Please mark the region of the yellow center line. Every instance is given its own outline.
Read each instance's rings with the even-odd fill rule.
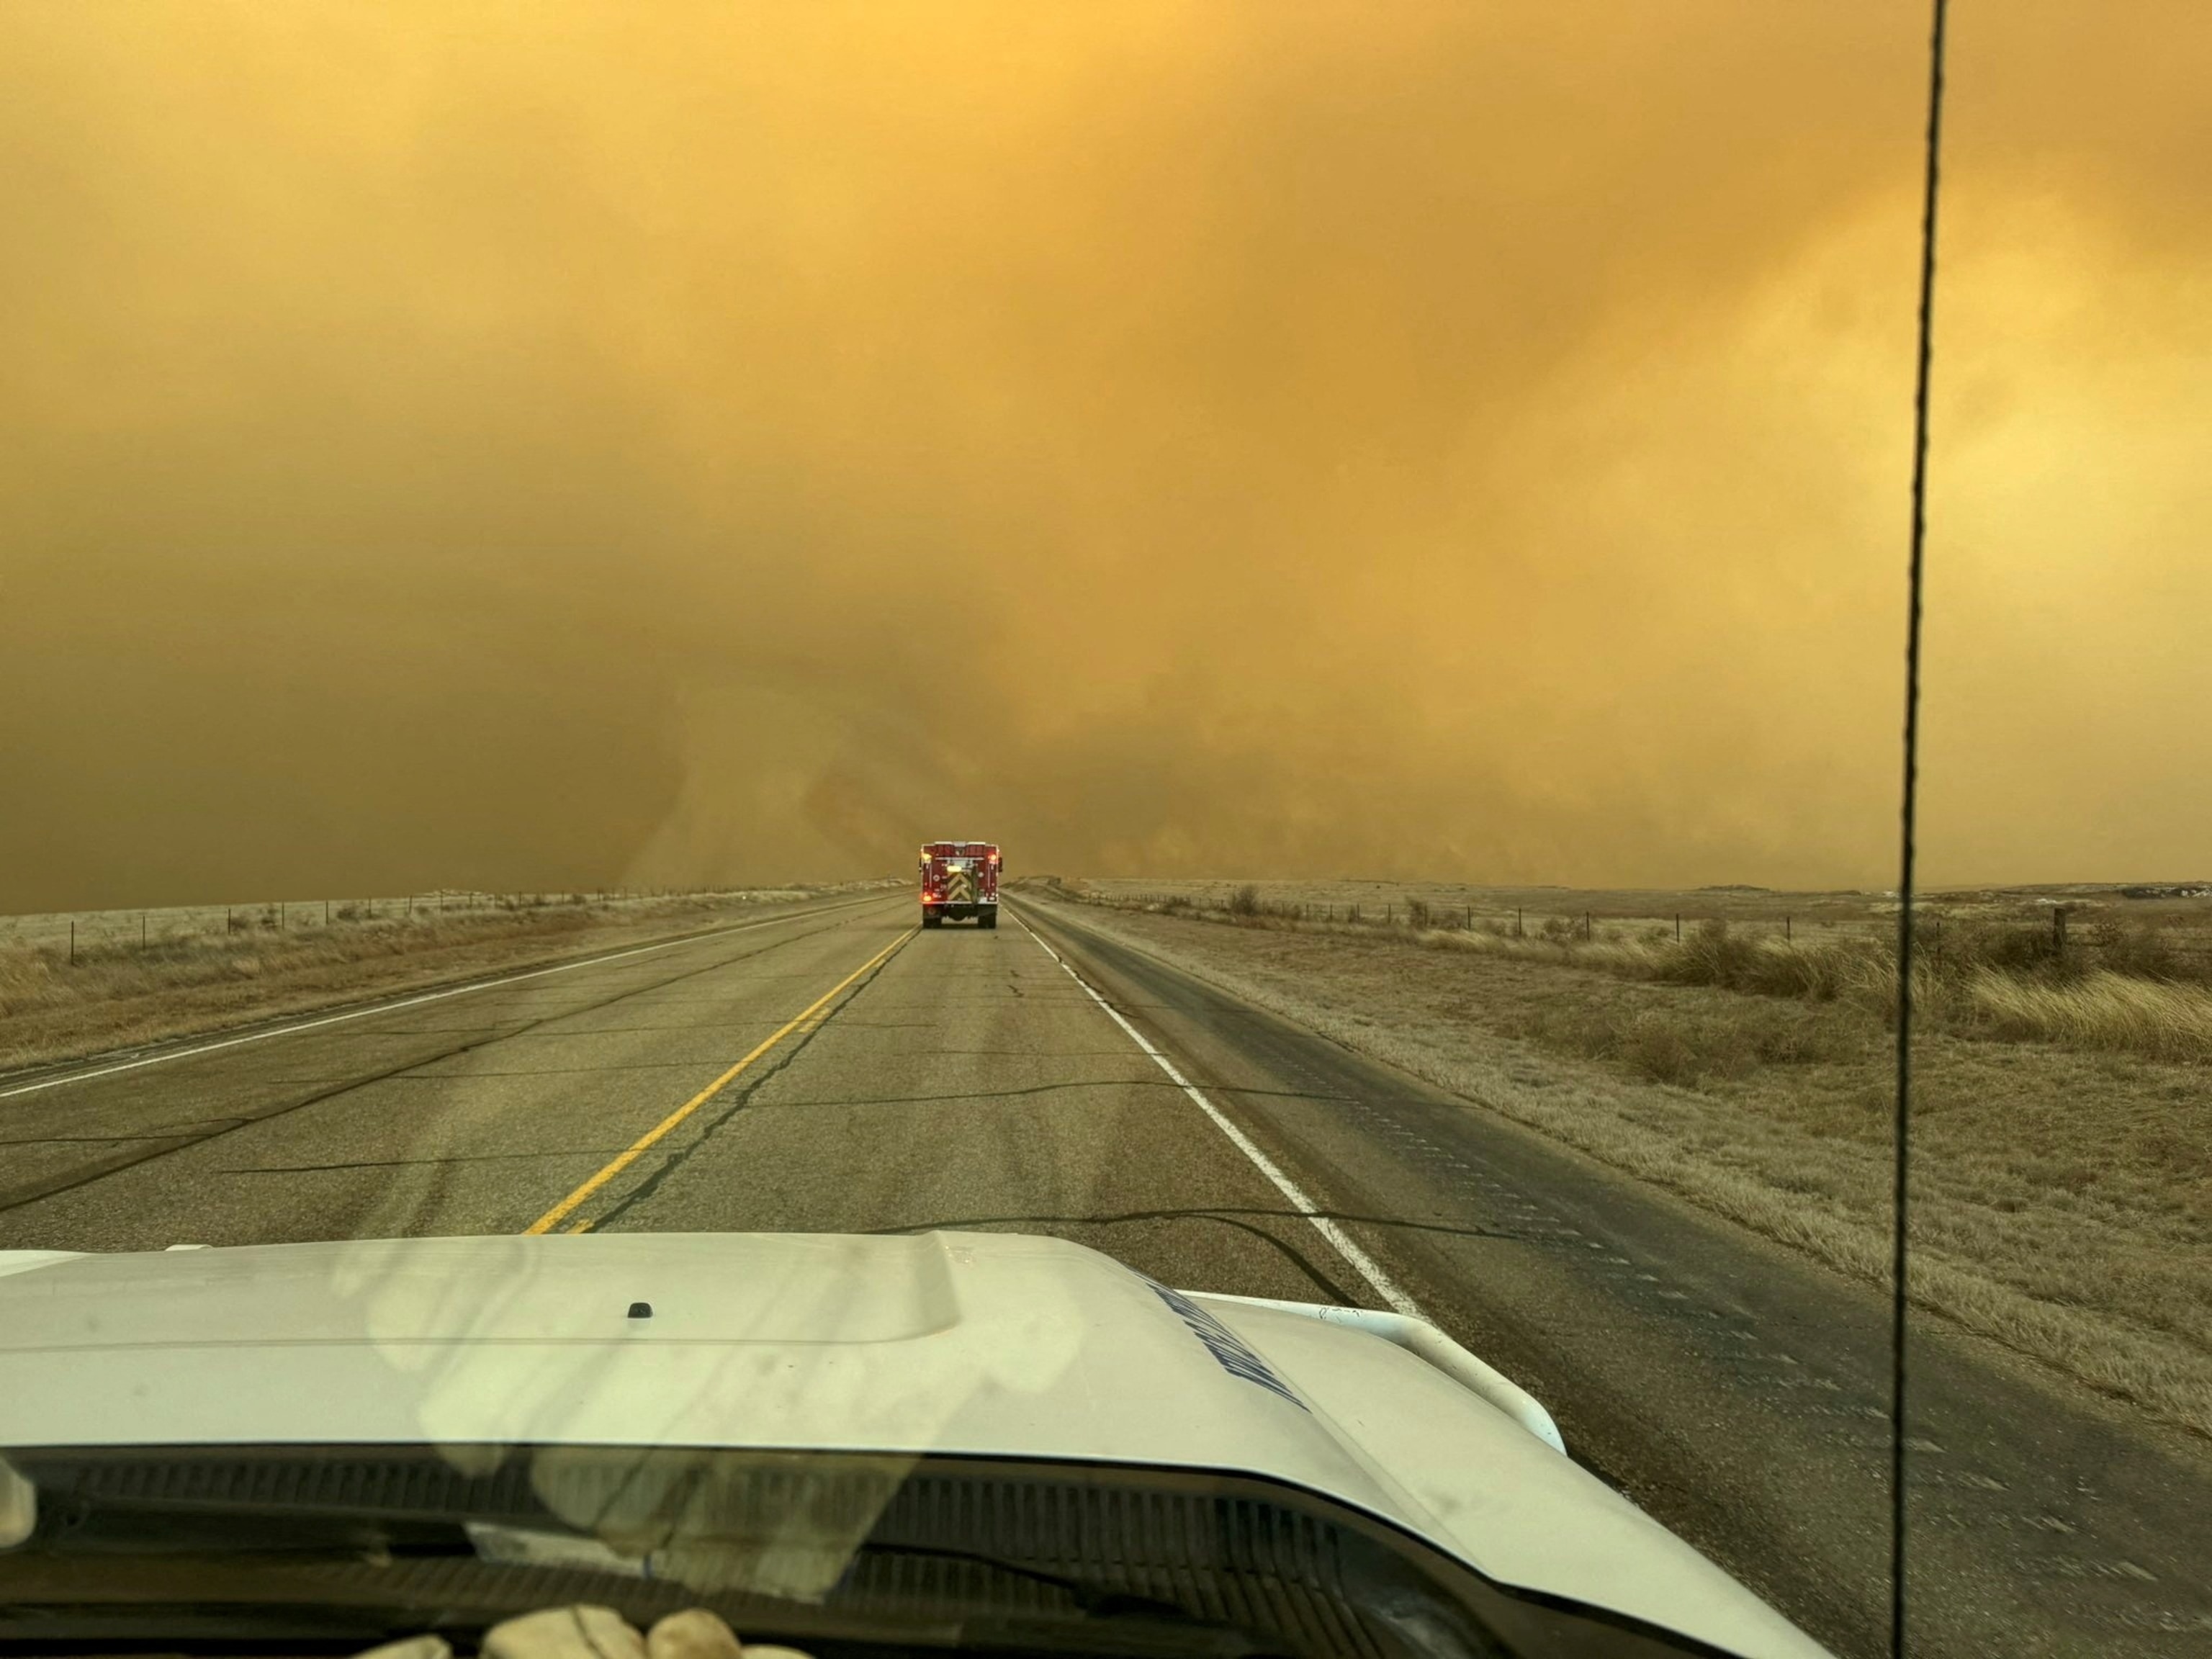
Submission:
[[[547,1234],[612,1178],[650,1149],[787,1036],[811,1020],[842,992],[886,959],[920,929],[910,927],[770,1036],[576,1188],[526,1229],[526,1235]]]

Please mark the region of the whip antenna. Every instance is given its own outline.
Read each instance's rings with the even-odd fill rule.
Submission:
[[[1892,1261],[1892,1393],[1890,1419],[1890,1649],[1894,1659],[1902,1659],[1905,1646],[1906,1439],[1905,1436],[1908,1218],[1915,859],[1927,468],[1941,126],[1943,94],[1948,0],[1933,0],[1921,234],[1909,556],[1899,915]]]

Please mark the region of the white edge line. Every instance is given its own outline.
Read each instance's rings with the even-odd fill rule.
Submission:
[[[229,1038],[89,1070],[71,1073],[0,1091],[0,1101],[57,1087],[346,1022],[676,947],[869,902],[870,899],[858,899],[791,915],[765,918],[569,963],[421,994]]]
[[[1423,1310],[1335,1221],[1322,1213],[1305,1192],[1182,1073],[1168,1058],[1017,915],[1016,922],[1133,1040],[1331,1245],[1391,1309],[1402,1316],[1427,1321]]]

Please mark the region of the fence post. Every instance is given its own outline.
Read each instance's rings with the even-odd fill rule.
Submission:
[[[1585,916],[1585,939],[1586,942],[1591,939],[1592,936],[1591,914],[1586,910]]]
[[[1471,901],[1466,907],[1466,930],[1471,933],[1474,927]]]
[[[330,925],[331,915],[330,902],[326,898],[323,902],[324,915],[323,920],[324,924],[326,927]]]
[[[1791,929],[1792,919],[1790,915],[1785,915],[1785,942],[1789,942],[1792,938],[1792,933]]]
[[[288,924],[288,908],[287,902],[280,901],[280,933],[286,931]]]
[[[70,964],[73,966],[75,961],[76,926],[74,917],[70,921],[69,951],[68,960]]]
[[[1676,913],[1674,919],[1674,933],[1676,943],[1681,942],[1681,919],[1680,913]]]
[[[2055,952],[2061,957],[2064,955],[2067,942],[2066,926],[2066,912],[2063,905],[2053,908],[2053,944]]]
[[[147,944],[147,915],[145,911],[142,909],[141,921],[142,940],[142,950],[145,948]]]

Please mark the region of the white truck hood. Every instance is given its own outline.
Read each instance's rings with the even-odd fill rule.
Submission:
[[[0,1252],[0,1448],[302,1443],[675,1445],[1033,1457],[1231,1471],[1271,1478],[1324,1495],[1414,1533],[1496,1582],[1641,1619],[1746,1656],[1813,1656],[1823,1651],[1767,1606],[1539,1437],[1451,1370],[1452,1345],[1424,1326],[1427,1353],[1298,1310],[1167,1291],[1103,1255],[1061,1240],[1007,1234],[892,1236],[633,1234],[345,1242],[129,1255]]]

